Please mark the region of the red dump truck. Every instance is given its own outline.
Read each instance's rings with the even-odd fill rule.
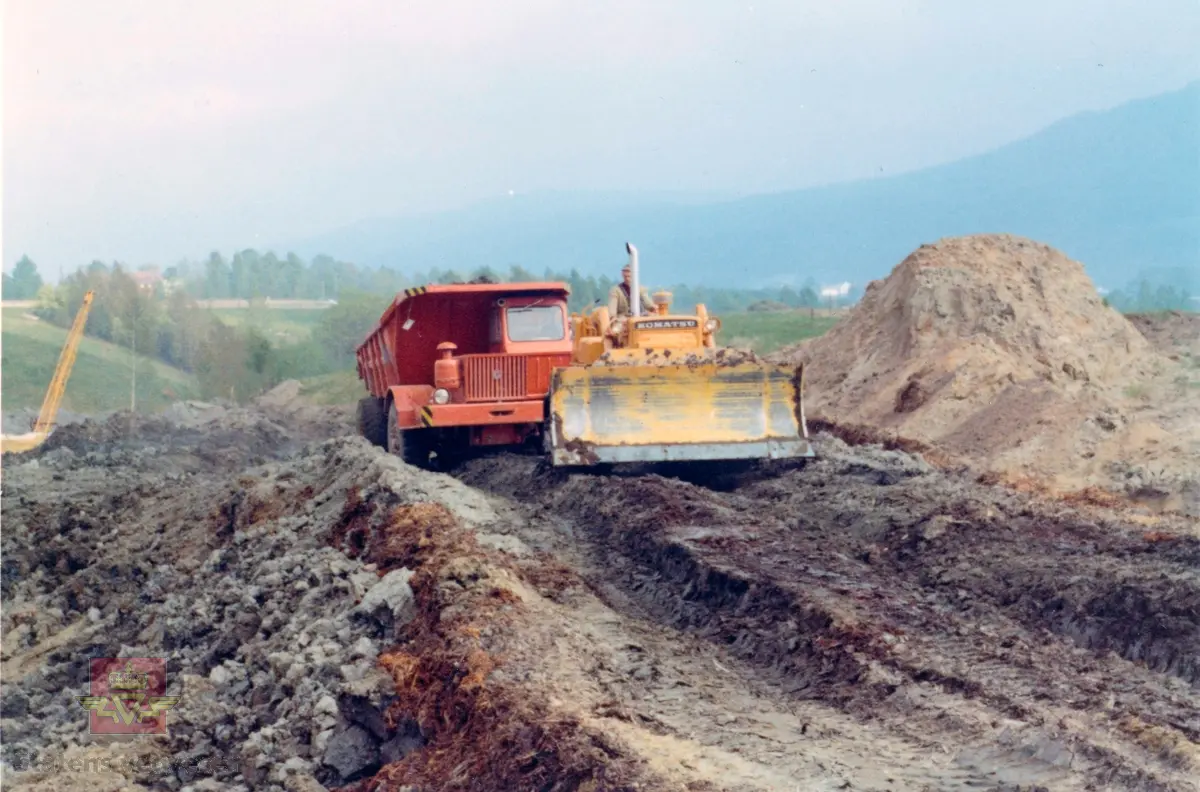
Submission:
[[[358,429],[365,438],[414,464],[425,465],[432,455],[451,459],[471,447],[520,445],[540,441],[552,369],[569,365],[573,354],[567,314],[568,285],[560,282],[432,285],[407,289],[389,307],[357,351],[357,371],[370,394],[358,403]]]

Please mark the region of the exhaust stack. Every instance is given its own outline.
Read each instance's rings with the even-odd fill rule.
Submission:
[[[639,317],[641,314],[641,306],[639,273],[637,248],[627,241],[626,246],[630,258],[629,263],[631,270],[630,306],[632,317]]]

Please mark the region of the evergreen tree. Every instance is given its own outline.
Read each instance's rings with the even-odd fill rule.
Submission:
[[[22,257],[14,266],[12,274],[4,274],[2,290],[4,299],[19,300],[27,300],[36,298],[38,291],[44,285],[36,265],[27,255]]]

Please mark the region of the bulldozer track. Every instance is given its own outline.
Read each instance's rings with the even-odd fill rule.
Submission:
[[[847,450],[838,458],[773,474],[752,469],[740,475],[689,481],[649,475],[590,477],[557,474],[524,459],[492,460],[460,473],[461,480],[511,499],[521,508],[571,525],[596,591],[614,609],[713,645],[786,700],[812,705],[880,727],[901,753],[945,757],[919,773],[933,788],[1034,784],[1055,788],[1195,789],[1200,731],[1200,666],[1200,539],[1180,534],[1158,542],[1136,526],[1112,520],[1100,524],[1074,509],[1035,503],[1022,496],[928,469],[914,470],[900,453],[883,452],[884,464]]]

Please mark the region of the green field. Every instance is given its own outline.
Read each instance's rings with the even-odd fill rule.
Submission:
[[[26,309],[4,309],[2,319],[0,377],[2,381],[0,396],[5,410],[40,407],[53,374],[66,339],[67,331],[44,322],[25,318]],[[81,340],[60,409],[86,414],[128,408],[130,401],[131,372],[129,349],[84,336]],[[195,398],[196,383],[191,375],[150,358],[138,356],[136,369],[137,373],[136,401],[139,411],[159,409],[180,398]]]
[[[813,315],[806,309],[788,311],[736,313],[721,315],[722,328],[718,335],[718,344],[723,346],[748,347],[760,354],[767,354],[805,339],[822,335],[837,322],[837,317]]]
[[[327,309],[288,309],[261,307],[253,308],[213,308],[207,310],[228,325],[247,325],[256,327],[275,343],[293,343],[303,341],[311,337],[312,331],[325,313]]]
[[[300,380],[302,397],[313,404],[327,406],[351,404],[368,395],[365,384],[358,377],[354,370],[347,370]]]
[[[780,348],[825,333],[837,319],[819,314],[813,315],[806,309],[788,311],[731,313],[720,315],[723,326],[719,341],[725,345],[751,348],[758,353],[770,353]],[[219,318],[231,324],[252,324],[262,329],[272,338],[282,342],[300,341],[310,337],[313,328],[325,313],[324,309],[220,308],[211,310]]]

